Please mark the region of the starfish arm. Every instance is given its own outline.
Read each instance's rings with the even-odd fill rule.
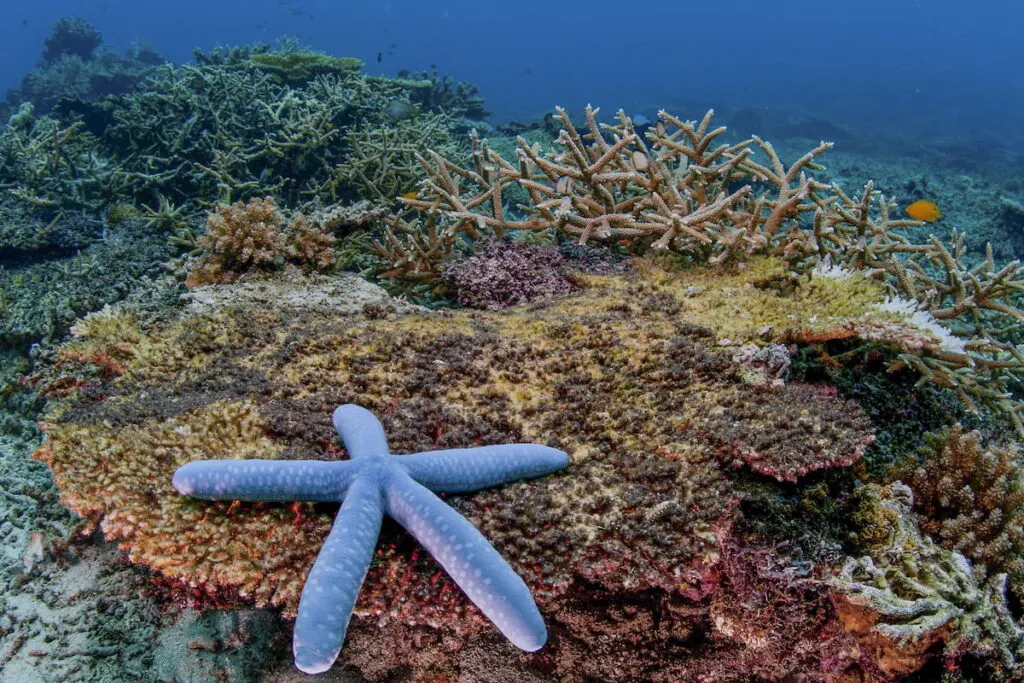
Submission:
[[[378,479],[358,476],[350,486],[328,537],[311,570],[301,593],[293,640],[293,651],[297,668],[308,674],[322,673],[330,668],[340,652],[355,603],[371,562],[382,523],[383,503]]]
[[[546,626],[526,584],[474,526],[426,488],[413,480],[403,471],[395,467],[385,488],[386,512],[406,528],[433,556],[466,594],[511,642],[521,649],[532,652],[543,646],[547,637]]]
[[[367,455],[374,455],[385,456],[389,454],[387,442],[383,427],[378,419],[369,410],[353,404],[346,404],[338,407],[333,413],[333,423],[352,459]]]
[[[525,478],[540,476],[562,469],[568,465],[568,456],[564,451],[537,444],[507,444],[423,452],[397,458],[397,462],[419,483],[436,492],[465,492],[493,486]]]
[[[289,461],[253,459],[241,460],[222,459],[193,461],[180,467],[173,476],[172,485],[181,494],[209,500],[276,501],[311,501],[332,502],[341,501],[354,475],[354,464],[348,461],[329,462],[317,461]]]

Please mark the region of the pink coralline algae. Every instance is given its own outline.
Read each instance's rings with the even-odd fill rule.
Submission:
[[[571,291],[572,285],[563,272],[566,260],[554,247],[543,247],[515,241],[493,241],[465,260],[453,262],[442,268],[443,276],[455,285],[460,303],[469,307],[496,310],[566,294]]]

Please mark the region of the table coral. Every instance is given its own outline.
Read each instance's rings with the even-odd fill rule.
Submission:
[[[570,453],[571,466],[557,477],[521,482],[467,496],[452,494],[446,500],[484,534],[530,588],[549,628],[549,645],[536,655],[519,654],[490,637],[490,626],[427,554],[396,526],[384,523],[379,546],[356,604],[342,659],[374,678],[401,671],[456,670],[465,660],[459,649],[483,643],[510,665],[543,669],[569,680],[615,670],[634,680],[682,680],[714,661],[751,661],[757,639],[716,632],[708,603],[721,584],[720,560],[736,519],[738,499],[717,440],[700,428],[702,406],[747,399],[735,420],[761,420],[779,405],[800,401],[811,425],[834,409],[860,411],[825,391],[803,402],[799,385],[758,390],[742,383],[731,352],[717,349],[716,338],[758,339],[764,316],[811,309],[749,284],[754,270],[735,277],[695,271],[661,279],[646,276],[582,278],[579,294],[525,308],[401,315],[369,310],[364,315],[283,309],[274,305],[206,310],[154,331],[130,347],[123,375],[87,388],[47,419],[47,439],[38,454],[53,470],[67,504],[80,514],[95,516],[134,560],[217,596],[234,593],[294,616],[303,582],[329,531],[334,509],[325,504],[197,503],[177,495],[169,483],[175,469],[195,459],[337,460],[341,455],[326,414],[339,403],[358,403],[381,417],[393,454],[526,441],[546,444]],[[773,677],[822,664],[798,639],[817,639],[816,625],[792,623],[773,648],[804,654],[780,661]],[[833,435],[836,454],[848,454],[870,434],[855,420]],[[739,430],[736,439],[761,439],[754,429]],[[701,645],[707,632],[715,632],[714,647]],[[738,447],[764,449],[752,441]]]
[[[360,60],[352,57],[333,57],[326,54],[311,52],[300,52],[282,53],[268,52],[252,54],[249,59],[253,65],[269,73],[279,82],[291,85],[301,85],[320,75],[332,74],[347,75],[360,71],[365,64]]]

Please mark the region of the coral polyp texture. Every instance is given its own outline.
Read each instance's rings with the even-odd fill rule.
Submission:
[[[886,486],[871,484],[861,488],[855,496],[857,520],[861,523],[860,540],[869,553],[859,558],[848,558],[841,570],[831,581],[838,590],[835,600],[842,619],[863,648],[873,652],[881,675],[895,677],[917,671],[930,655],[940,650],[949,663],[969,654],[987,659],[993,675],[989,680],[1020,680],[1024,655],[1024,631],[1016,621],[1008,598],[1006,573],[988,573],[983,566],[974,565],[960,553],[943,548],[920,531],[913,511],[914,495],[910,488],[898,481]]]
[[[205,253],[203,258],[189,274],[189,285],[233,281],[243,272],[251,268],[271,266],[282,262],[285,249],[285,236],[280,228],[283,218],[273,198],[268,196],[261,200],[252,199],[247,203],[221,204],[207,217],[208,232],[198,241]]]
[[[306,271],[320,271],[328,269],[335,261],[334,244],[336,239],[320,222],[322,215],[312,222],[302,213],[295,213],[288,225],[272,197],[231,204],[219,204],[207,217],[208,233],[197,240],[197,245],[203,252],[202,258],[193,265],[186,282],[190,286],[233,282],[247,272],[260,270],[267,271],[280,266],[287,260],[301,267]]]
[[[524,581],[540,610],[550,636],[546,647],[529,655],[510,646],[413,538],[387,520],[355,606],[340,660],[377,680],[405,671],[421,677],[438,672],[535,671],[565,679],[691,680],[712,670],[727,676],[732,666],[772,680],[808,671],[838,675],[857,658],[843,654],[851,645],[820,586],[785,577],[786,557],[736,536],[740,477],[766,485],[855,460],[873,435],[858,405],[806,384],[747,384],[732,346],[764,338],[772,324],[779,340],[861,311],[863,292],[852,285],[836,310],[807,305],[807,292],[757,286],[778,270],[768,262],[732,275],[704,271],[579,277],[575,295],[507,310],[396,314],[386,305],[367,305],[361,314],[292,306],[295,297],[265,293],[260,305],[207,307],[144,334],[127,325],[106,326],[95,320],[61,351],[64,370],[116,347],[119,370],[92,378],[46,417],[47,439],[36,455],[51,466],[67,506],[94,519],[134,560],[223,601],[234,594],[295,616],[303,584],[328,536],[337,507],[328,503],[200,502],[180,495],[170,486],[174,471],[194,460],[236,459],[345,461],[326,415],[338,404],[361,404],[380,418],[392,454],[516,443],[541,443],[568,453],[571,465],[561,473],[468,494],[447,493],[444,501],[476,527]],[[730,607],[732,594],[762,605],[779,619],[770,636],[745,627]],[[772,463],[770,477],[761,476],[749,463]],[[786,444],[765,436],[764,431],[788,435]],[[118,328],[132,331],[123,342],[116,339]],[[715,431],[732,423],[727,439]]]
[[[1024,586],[1024,485],[1020,470],[1020,455],[1016,447],[983,446],[981,436],[976,432],[965,432],[960,424],[937,433],[925,435],[926,445],[921,451],[921,464],[904,474],[906,482],[914,492],[915,508],[922,515],[921,528],[940,544],[990,568],[1009,574],[1015,586]]]
[[[297,667],[307,673],[321,673],[332,666],[341,648],[356,599],[371,562],[384,513],[401,523],[432,555],[487,617],[517,646],[530,652],[541,648],[548,637],[543,620],[524,582],[474,527],[430,492],[464,492],[545,474],[564,468],[568,463],[568,454],[540,444],[510,444],[425,452],[405,457],[391,456],[381,423],[368,411],[355,405],[343,405],[334,410],[333,421],[352,459],[335,462],[263,460],[207,460],[190,462],[174,472],[173,485],[179,493],[208,500],[343,502],[331,532],[306,581],[299,601],[293,648]]]

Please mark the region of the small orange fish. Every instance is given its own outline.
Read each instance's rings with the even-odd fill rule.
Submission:
[[[939,207],[936,203],[925,200],[918,200],[908,206],[905,210],[908,215],[917,220],[928,222],[932,222],[941,217],[942,213]]]
[[[399,195],[403,198],[408,199],[418,199],[418,191],[411,191]]]

